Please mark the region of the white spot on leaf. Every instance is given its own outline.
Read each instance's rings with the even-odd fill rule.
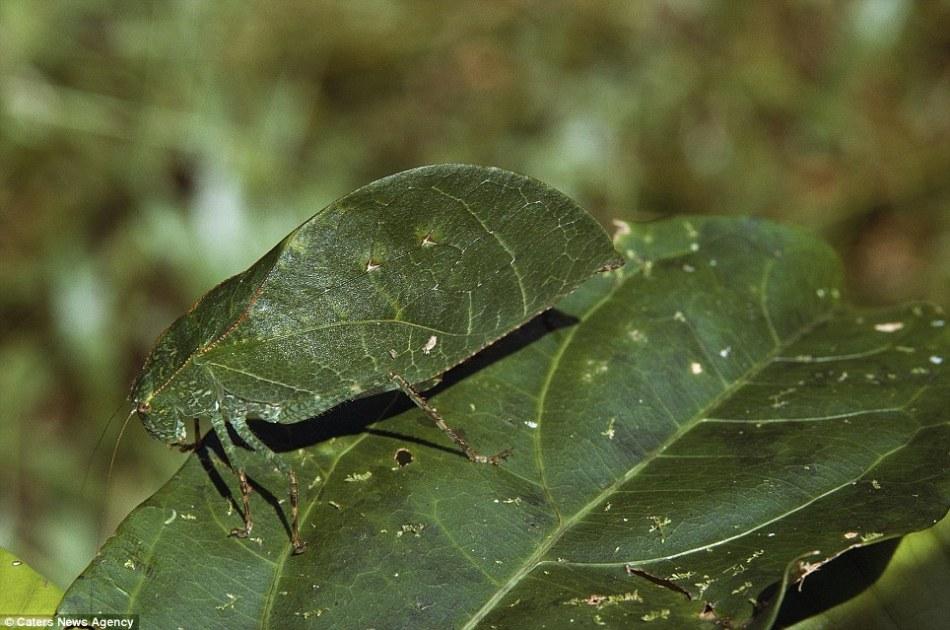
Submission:
[[[649,622],[660,619],[665,620],[669,618],[671,613],[670,609],[664,608],[663,609],[653,610],[641,616],[641,620],[645,622]]]
[[[437,336],[434,335],[429,337],[429,338],[423,346],[422,351],[426,356],[434,349],[437,344],[438,340]]]
[[[888,322],[874,325],[875,330],[880,332],[889,333],[896,332],[904,328],[903,322]]]
[[[692,374],[697,375],[701,374],[703,372],[703,368],[701,364],[697,362],[692,362],[690,365],[690,370]]]
[[[218,610],[224,610],[228,608],[234,608],[234,604],[239,598],[239,596],[236,596],[230,593],[225,593],[228,601],[220,605],[214,606]]]
[[[410,534],[417,538],[421,537],[421,534],[424,530],[426,526],[424,523],[407,523],[402,525],[400,529],[396,533],[396,537],[400,538],[405,535]]]
[[[652,515],[648,517],[652,524],[649,529],[650,533],[656,532],[659,533],[662,543],[665,543],[665,527],[673,522],[668,518],[670,517],[662,516]]]
[[[628,332],[628,337],[633,341],[639,343],[646,343],[647,339],[643,332],[638,329],[633,329]]]
[[[363,473],[352,473],[346,476],[344,480],[346,482],[359,482],[366,481],[372,477],[372,471],[367,471]]]

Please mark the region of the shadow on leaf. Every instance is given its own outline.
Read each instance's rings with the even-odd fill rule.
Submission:
[[[464,453],[448,445],[401,434],[383,429],[369,427],[413,408],[413,404],[403,393],[390,391],[366,396],[339,405],[321,416],[295,424],[280,424],[251,419],[248,425],[267,447],[277,453],[284,453],[312,446],[337,437],[366,433],[411,443],[465,457]],[[427,397],[433,397],[474,374],[511,354],[515,353],[553,331],[576,324],[578,320],[553,308],[537,316],[519,328],[446,373],[440,382],[426,390]],[[209,455],[212,451],[220,462],[228,462],[220,441],[213,431],[208,431],[201,439],[196,454],[218,493],[229,500],[237,511],[241,513],[240,501],[234,497]],[[249,484],[273,509],[289,534],[290,525],[276,496],[250,477]],[[237,446],[248,447],[229,426],[230,437]]]

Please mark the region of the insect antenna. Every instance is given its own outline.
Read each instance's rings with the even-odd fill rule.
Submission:
[[[85,495],[85,490],[93,465],[95,461],[95,457],[102,443],[104,438],[124,403],[120,403],[115,409],[109,417],[109,419],[100,432],[91,454],[88,459],[85,469],[81,485],[80,492],[81,497]]]
[[[121,440],[130,421],[135,413],[135,409],[132,409],[123,423],[117,437],[111,455],[106,480],[106,487],[107,491],[111,484],[111,479],[114,465]]]
[[[124,421],[116,438],[111,454],[105,482],[105,496],[108,497],[111,484],[112,473],[120,444],[125,431],[130,421],[135,414],[134,407],[129,413]],[[100,536],[107,518],[108,508],[108,501],[104,499],[102,508],[99,512],[99,521],[96,525],[96,530]]]

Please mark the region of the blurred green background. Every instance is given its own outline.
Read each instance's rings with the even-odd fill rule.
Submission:
[[[814,1],[745,3],[679,0],[605,3],[503,2],[38,2],[1,0],[0,16],[0,543],[63,586],[86,566],[102,536],[171,474],[183,456],[148,438],[137,421],[129,425],[108,487],[104,475],[125,407],[127,388],[156,335],[205,290],[251,263],[292,228],[331,200],[382,175],[426,163],[456,161],[491,164],[530,174],[571,195],[608,225],[612,218],[643,220],[676,213],[754,214],[802,225],[834,243],[846,261],[851,297],[864,305],[924,298],[948,305],[950,286],[950,2],[897,0]],[[95,441],[116,407],[120,411],[97,451]]]

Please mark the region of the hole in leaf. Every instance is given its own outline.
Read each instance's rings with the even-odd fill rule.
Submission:
[[[408,465],[412,462],[414,458],[412,454],[408,449],[404,448],[400,448],[395,451],[394,455],[394,459],[400,468],[404,467]]]

